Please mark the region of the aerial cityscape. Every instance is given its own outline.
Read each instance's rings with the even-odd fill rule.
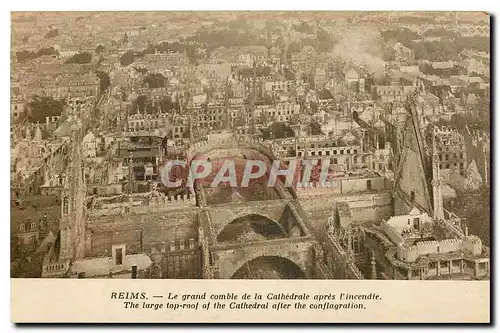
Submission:
[[[490,279],[490,16],[483,12],[79,12],[12,12],[11,17],[11,162],[11,278],[231,279],[486,280]]]

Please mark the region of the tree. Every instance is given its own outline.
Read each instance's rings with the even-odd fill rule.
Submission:
[[[383,30],[381,34],[384,41],[389,42],[393,41],[392,42],[396,41],[401,43],[406,46],[408,46],[408,42],[409,43],[414,40],[421,39],[421,36],[417,33],[407,28],[403,28],[401,29],[396,29],[384,31]]]
[[[120,64],[123,66],[127,66],[133,63],[135,58],[134,53],[133,51],[126,51],[120,58]]]
[[[450,205],[450,210],[459,216],[466,219],[470,233],[479,236],[486,246],[490,246],[490,189],[484,186],[474,191],[469,191],[457,190],[457,196]]]
[[[303,21],[299,24],[301,25],[293,25],[293,27],[292,27],[295,31],[306,34],[313,34],[314,32],[313,28],[307,23],[307,22]]]
[[[27,112],[27,120],[32,123],[44,123],[46,118],[52,116],[60,116],[64,108],[65,102],[61,100],[56,100],[50,97],[46,97],[34,96],[32,100],[28,103]]]
[[[174,103],[174,109],[176,112],[180,112],[180,104],[179,99],[175,99],[177,100]]]
[[[36,54],[37,57],[47,55],[51,56],[53,55],[57,55],[60,53],[53,47],[47,47],[39,50]]]
[[[160,107],[163,112],[166,112],[171,110],[175,107],[171,97],[167,95],[168,96],[164,96],[160,101]]]
[[[110,83],[110,78],[108,74],[102,71],[97,71],[96,74],[99,77],[100,81],[100,89],[101,93],[107,89],[109,87]]]
[[[285,138],[294,136],[294,132],[292,128],[285,123],[281,122],[274,122],[267,128],[262,130],[263,136],[264,139]]]
[[[47,55],[51,56],[52,55],[57,55],[60,53],[53,47],[45,47],[47,48],[42,48],[35,53],[36,52],[28,51],[20,51],[16,52],[16,58],[18,62],[23,62],[31,60],[41,56]]]
[[[316,38],[315,45],[316,51],[322,53],[327,52],[332,49],[333,46],[335,41],[334,40],[330,34],[323,29],[319,28],[316,34]]]
[[[45,39],[46,37],[47,39],[55,37],[59,35],[58,29],[52,29],[45,35]]]
[[[100,44],[96,47],[95,52],[97,54],[99,54],[103,52],[104,50],[104,46],[101,44]]]
[[[320,135],[324,133],[321,130],[321,125],[316,121],[312,120],[310,123],[310,127],[311,133],[309,134],[314,135]]]
[[[326,99],[333,99],[333,97],[331,93],[328,89],[322,89],[318,94],[319,99],[325,100]]]
[[[86,64],[91,62],[92,60],[92,54],[88,52],[81,52],[83,53],[78,53],[69,58],[65,63],[68,64],[76,63],[77,64]]]
[[[144,95],[139,95],[133,103],[133,108],[132,112],[136,112],[137,108],[141,112],[145,109],[146,105],[150,103],[149,102],[148,97]]]
[[[19,243],[20,245],[19,238],[13,233],[11,233],[11,243],[10,241],[11,247],[11,258],[15,258],[19,257]]]
[[[227,22],[218,24],[223,26],[218,29],[216,27],[213,29],[209,29],[205,28],[198,30],[195,36],[189,38],[188,41],[203,45],[205,45],[208,52],[209,52],[221,46],[227,47],[238,46],[252,46],[256,45],[263,46],[267,46],[266,38],[262,38],[261,35],[251,32],[250,29],[227,27]],[[241,22],[234,22],[237,26],[241,24]]]
[[[294,72],[287,68],[284,68],[284,69],[283,73],[286,80],[295,80],[296,78],[296,76]]]
[[[461,50],[468,49],[474,49],[478,51],[490,52],[490,39],[489,37],[477,36],[469,36],[467,37],[461,37],[454,40],[455,43],[460,46]]]
[[[152,73],[154,74],[149,74],[144,78],[143,82],[148,84],[149,88],[156,88],[163,87],[165,86],[166,78],[160,73]]]
[[[34,52],[30,51],[19,51],[17,52],[16,53],[16,58],[18,62],[22,63],[36,58],[36,54]]]

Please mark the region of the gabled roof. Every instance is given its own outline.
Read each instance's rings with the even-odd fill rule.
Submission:
[[[409,213],[408,215],[419,215],[421,214],[420,210],[416,207],[414,207]]]

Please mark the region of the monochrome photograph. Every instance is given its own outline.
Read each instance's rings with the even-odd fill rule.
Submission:
[[[114,11],[11,12],[10,79],[10,278],[66,279],[409,280],[490,280],[490,218],[491,174],[490,127],[490,17],[487,12],[198,11]]]

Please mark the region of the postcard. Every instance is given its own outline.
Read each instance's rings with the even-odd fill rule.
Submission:
[[[490,15],[484,12],[313,12],[131,11],[83,12],[11,12],[11,125],[11,321],[20,322],[412,322],[486,323],[490,321],[490,200],[491,193],[490,110]]]

